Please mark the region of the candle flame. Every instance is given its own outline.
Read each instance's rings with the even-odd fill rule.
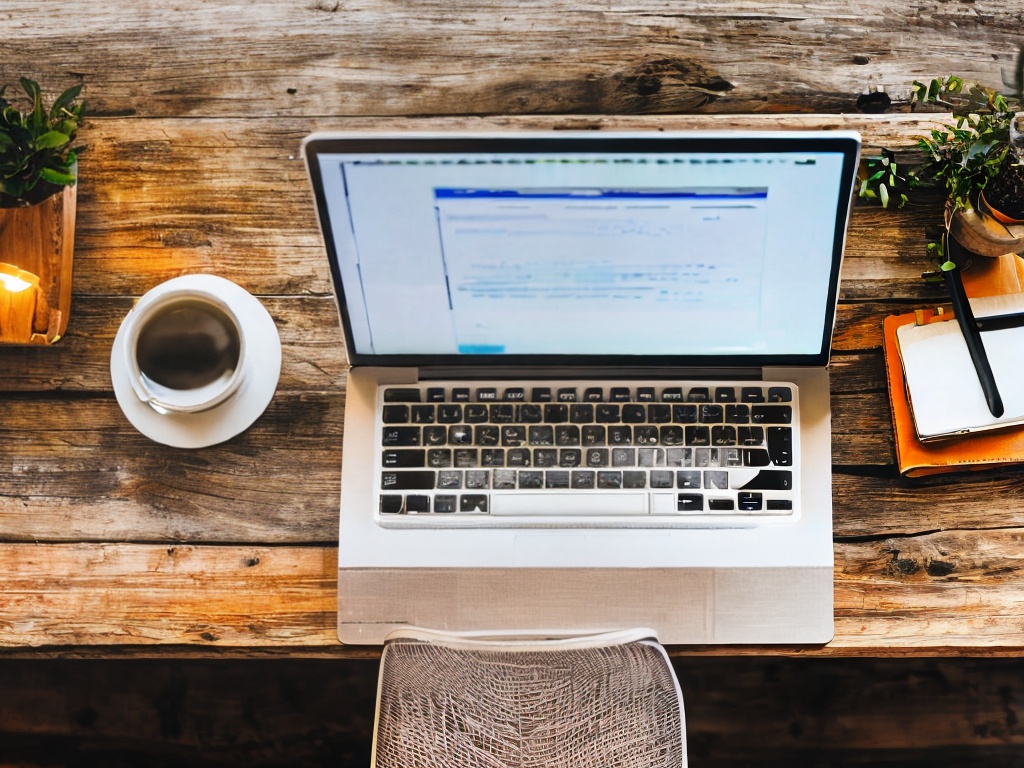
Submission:
[[[10,293],[18,293],[32,287],[38,287],[39,278],[31,273],[9,264],[4,263],[0,263],[0,287]]]

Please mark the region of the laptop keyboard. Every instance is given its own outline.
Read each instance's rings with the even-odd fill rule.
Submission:
[[[380,450],[379,520],[443,525],[450,521],[513,525],[530,520],[545,525],[562,516],[580,522],[582,518],[704,522],[787,518],[796,513],[799,458],[797,387],[790,383],[716,382],[597,385],[551,382],[506,385],[426,383],[382,388],[378,396]]]

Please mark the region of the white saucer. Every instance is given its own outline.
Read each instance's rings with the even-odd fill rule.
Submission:
[[[281,344],[276,325],[268,312],[257,299],[235,283],[215,275],[189,275],[169,280],[153,288],[145,295],[170,290],[195,289],[215,293],[228,304],[240,323],[246,346],[244,379],[239,389],[225,401],[206,411],[188,414],[184,413],[160,414],[139,399],[132,388],[125,360],[125,322],[121,325],[113,343],[110,368],[113,387],[119,405],[127,418],[138,431],[155,442],[178,448],[201,448],[221,443],[241,433],[255,422],[272,400],[279,380],[281,365]]]

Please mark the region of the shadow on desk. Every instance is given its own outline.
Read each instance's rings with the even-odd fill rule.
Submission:
[[[185,766],[207,768],[232,765],[365,767],[369,765],[378,662],[361,660],[0,660],[0,763],[15,766]],[[679,657],[673,660],[685,697],[690,761],[701,768],[892,765],[1024,766],[1024,659],[844,659]]]

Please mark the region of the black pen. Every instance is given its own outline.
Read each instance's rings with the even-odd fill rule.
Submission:
[[[948,260],[940,266],[950,295],[954,314],[966,343],[985,396],[988,407],[992,415],[997,418],[1003,416],[1004,408],[974,315],[964,289],[959,269],[953,261]]]

